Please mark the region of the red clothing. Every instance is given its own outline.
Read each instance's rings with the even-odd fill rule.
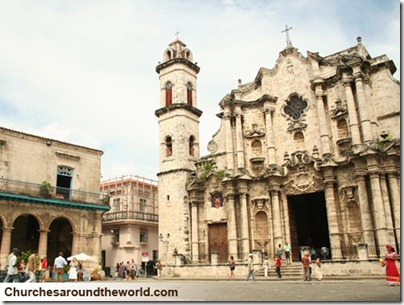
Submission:
[[[386,253],[385,255],[386,271],[386,280],[387,284],[392,285],[396,285],[400,283],[400,275],[396,266],[395,261],[397,259],[397,255],[394,251],[390,253]]]
[[[275,264],[277,268],[278,266],[280,269],[281,265],[281,260],[279,256],[276,258]]]
[[[310,258],[307,256],[303,256],[302,259],[302,263],[304,268],[309,268],[310,266]]]

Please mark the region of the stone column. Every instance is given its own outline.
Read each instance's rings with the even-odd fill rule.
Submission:
[[[227,198],[227,226],[228,242],[228,246],[229,256],[234,256],[234,260],[238,260],[237,241],[237,231],[236,227],[235,208],[235,198],[234,194],[228,194],[226,200]]]
[[[392,210],[394,225],[394,229],[396,237],[397,242],[400,243],[400,195],[397,178],[395,173],[388,173],[387,176],[387,181],[389,186],[391,202],[392,206]],[[399,251],[401,245],[399,243],[396,250]]]
[[[243,261],[248,259],[248,255],[250,250],[249,243],[249,222],[247,202],[247,186],[246,182],[243,181],[238,184],[240,202],[241,210],[241,217],[240,221],[241,233],[241,253],[240,257]]]
[[[40,235],[39,237],[38,254],[40,257],[47,256],[47,250],[48,234],[49,230],[39,230]]]
[[[266,126],[266,130],[267,138],[266,136],[267,144],[268,165],[275,164],[276,164],[276,152],[274,139],[273,122],[272,116],[274,112],[273,108],[267,104],[269,102],[266,102],[264,106],[265,108],[264,112],[265,116]]]
[[[373,209],[375,224],[375,228],[377,243],[379,250],[381,256],[385,251],[385,246],[388,242],[387,233],[386,221],[381,190],[379,176],[378,172],[373,171],[369,171],[370,173],[370,180],[372,196],[373,205]]]
[[[317,79],[315,82],[315,92],[317,100],[317,104],[318,118],[320,133],[322,154],[328,154],[331,152],[330,148],[329,133],[327,129],[327,125],[326,114],[324,107],[323,96],[322,82],[323,83],[322,79]]]
[[[283,244],[282,239],[281,217],[280,210],[279,199],[278,188],[273,188],[275,189],[270,190],[271,202],[272,208],[273,222],[273,226],[274,246],[273,244],[274,249],[277,249],[278,244]]]
[[[361,125],[362,135],[364,142],[369,142],[373,140],[372,129],[367,107],[370,105],[367,103],[366,96],[364,89],[362,73],[359,66],[353,67],[355,85],[356,83],[356,89],[360,121]]]
[[[333,174],[332,169],[327,169],[324,178],[324,183],[326,204],[326,208],[328,223],[330,239],[330,244],[332,259],[338,259],[342,258],[341,247],[341,242],[339,228],[339,219],[337,211],[335,193],[334,185],[335,181]]]
[[[371,213],[370,211],[368,198],[365,179],[364,173],[360,174],[355,174],[355,182],[357,183],[358,191],[358,199],[360,207],[362,227],[363,233],[363,241],[367,244],[367,248],[369,251],[369,257],[376,257],[376,246],[374,236],[374,232]]]
[[[358,121],[354,99],[350,82],[352,78],[345,73],[344,72],[343,79],[343,84],[345,89],[345,93],[347,102],[348,115],[349,117],[350,131],[352,139],[352,145],[356,145],[361,143],[361,140],[359,130]]]
[[[235,112],[236,118],[236,135],[237,155],[237,168],[243,168],[245,167],[244,158],[243,139],[242,128],[242,114],[240,106],[236,106]]]
[[[233,140],[231,122],[231,112],[229,108],[230,107],[225,107],[224,114],[225,127],[226,143],[226,157],[227,169],[233,174],[234,166],[234,162],[233,153],[234,155],[233,148]]]
[[[282,192],[281,193],[281,200],[283,204],[283,208],[284,214],[283,220],[285,224],[285,240],[284,243],[286,240],[291,247],[290,229],[290,224],[288,208],[288,203],[286,195]]]
[[[192,233],[192,261],[195,262],[199,262],[199,240],[198,219],[198,203],[193,201],[191,204],[191,209],[192,221],[191,225]]]
[[[0,269],[4,269],[4,268],[7,264],[7,259],[12,249],[11,248],[11,236],[12,230],[15,228],[11,227],[3,227],[2,230],[3,230],[1,246],[0,253],[0,261],[1,267]]]
[[[395,238],[393,223],[393,219],[390,202],[390,199],[387,187],[386,177],[383,173],[379,176],[380,182],[381,192],[383,200],[384,211],[385,213],[386,225],[388,244],[392,245],[393,247],[397,249]]]

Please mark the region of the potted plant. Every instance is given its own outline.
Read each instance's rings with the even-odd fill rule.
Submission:
[[[45,198],[51,198],[51,194],[53,190],[53,189],[49,182],[45,181],[43,181],[40,190],[40,195]]]

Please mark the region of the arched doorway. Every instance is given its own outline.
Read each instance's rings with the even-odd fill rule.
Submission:
[[[48,240],[47,247],[47,253],[48,261],[52,264],[54,260],[58,255],[59,252],[62,251],[65,258],[71,256],[73,240],[72,232],[73,232],[72,226],[68,220],[64,218],[60,217],[53,220],[49,228]]]
[[[38,222],[36,218],[32,215],[28,214],[23,214],[16,218],[13,224],[13,228],[11,235],[11,248],[18,248],[22,252],[38,250],[39,238],[39,231],[40,227]]]

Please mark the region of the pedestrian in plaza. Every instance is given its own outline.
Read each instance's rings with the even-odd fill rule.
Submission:
[[[55,282],[59,282],[59,277],[61,278],[61,282],[64,282],[64,268],[67,264],[67,262],[63,256],[63,252],[59,252],[59,256],[55,258],[54,263],[55,281]]]
[[[315,265],[315,269],[314,273],[319,281],[321,281],[323,276],[322,274],[321,265],[321,261],[320,256],[317,256],[315,263],[316,263]]]
[[[387,252],[384,257],[385,264],[386,268],[386,281],[387,285],[391,286],[395,286],[400,284],[400,275],[396,266],[395,262],[397,259],[397,254],[392,246],[386,244],[386,248]]]
[[[37,264],[37,260],[38,250],[34,250],[32,254],[28,257],[28,263],[27,261],[26,272],[28,273],[29,279],[25,282],[35,282],[36,280],[35,274],[38,268]]]
[[[289,244],[288,243],[287,241],[284,246],[285,255],[286,261],[288,265],[291,264],[290,259],[290,249],[291,249]]]
[[[262,268],[263,266],[264,272],[264,277],[268,277],[269,262],[267,257],[265,257],[263,263]]]
[[[128,260],[125,266],[125,277],[127,281],[129,281],[130,275],[130,273],[131,265],[129,261]]]
[[[313,262],[316,258],[316,251],[314,247],[312,247],[311,250],[311,259]]]
[[[278,276],[278,278],[281,278],[282,277],[281,270],[281,266],[282,264],[281,259],[278,254],[277,256],[276,254],[275,258],[275,262],[276,272]]]
[[[40,280],[41,282],[45,282],[49,277],[49,273],[48,266],[47,257],[45,256],[43,256],[41,260],[41,271]]]
[[[125,265],[123,261],[121,261],[119,265],[119,276],[121,279],[122,280],[124,279],[126,275],[125,272]]]
[[[157,264],[156,262],[157,276],[159,278],[161,277],[162,265],[161,260],[158,260]]]
[[[277,254],[280,258],[281,259],[283,259],[283,252],[282,245],[280,244],[278,245]]]
[[[136,264],[133,258],[132,258],[130,266],[130,276],[132,280],[134,280],[136,276]]]
[[[326,246],[322,246],[324,247],[321,247],[321,255],[323,260],[326,260],[327,258],[328,252],[328,248]]]
[[[309,281],[311,280],[310,269],[310,264],[311,260],[310,259],[310,252],[308,251],[306,252],[305,252],[301,260],[302,262],[304,274],[304,281]]]
[[[235,273],[234,272],[236,265],[234,258],[234,256],[231,256],[229,262],[230,274],[230,278],[235,277]]]
[[[19,282],[18,272],[17,263],[17,258],[19,255],[19,249],[17,248],[13,248],[11,253],[9,255],[7,261],[7,267],[6,265],[7,271],[7,275],[4,281],[5,283],[14,282]]]
[[[72,281],[76,282],[78,278],[78,273],[77,271],[79,264],[76,258],[77,257],[73,257],[73,258],[69,265],[70,266],[69,271],[69,280]]]
[[[246,280],[247,284],[249,281],[249,277],[250,279],[251,275],[255,283],[257,282],[255,276],[255,272],[253,264],[253,255],[251,252],[247,261],[248,273]]]

